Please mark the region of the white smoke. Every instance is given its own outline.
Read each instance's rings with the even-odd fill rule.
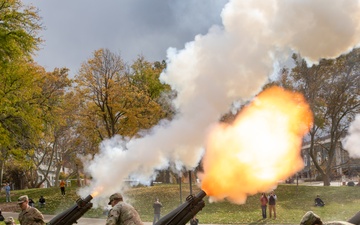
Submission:
[[[355,119],[350,125],[348,132],[348,134],[344,140],[343,145],[344,143],[344,147],[348,152],[350,157],[355,158],[360,158],[360,114],[359,114],[357,115],[356,115]]]
[[[217,122],[221,115],[227,112],[234,101],[240,100],[244,101],[248,100],[258,93],[267,81],[279,59],[288,59],[292,51],[298,52],[310,61],[315,62],[322,58],[334,58],[343,53],[350,51],[360,40],[360,9],[358,0],[265,0],[232,0],[224,7],[222,14],[223,26],[213,26],[206,35],[199,35],[182,50],[168,49],[167,69],[161,76],[162,80],[172,86],[178,93],[175,104],[179,111],[178,117],[171,122],[156,126],[147,136],[124,143],[119,136],[102,142],[100,153],[86,165],[87,171],[92,176],[92,183],[87,189],[83,189],[82,195],[88,194],[100,187],[104,187],[99,197],[108,196],[124,187],[123,180],[130,177],[146,184],[153,178],[156,170],[167,168],[170,162],[174,162],[179,170],[184,166],[189,169],[196,167],[204,152],[203,147],[207,132],[213,124]]]

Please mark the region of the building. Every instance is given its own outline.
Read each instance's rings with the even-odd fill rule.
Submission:
[[[342,147],[342,138],[337,144],[335,149],[334,158],[331,169],[332,170],[331,179],[334,180],[340,180],[343,175],[349,178],[357,177],[360,173],[360,159],[349,158],[349,153]],[[301,153],[304,161],[304,169],[299,172],[300,177],[304,179],[309,179],[313,180],[317,179],[320,174],[315,167],[312,159],[309,154],[310,148],[310,142],[304,142],[303,144]],[[315,143],[315,149],[316,159],[319,164],[325,163],[328,159],[328,151],[326,150],[330,144],[330,136],[325,137],[320,139]]]

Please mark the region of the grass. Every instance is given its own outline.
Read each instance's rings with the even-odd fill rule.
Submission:
[[[360,195],[360,187],[350,187],[346,186],[336,187],[283,185],[279,185],[275,192],[278,196],[277,207],[277,219],[273,220],[269,219],[261,220],[261,212],[259,199],[261,195],[250,196],[247,200],[246,204],[240,205],[233,204],[226,201],[215,203],[208,203],[208,197],[204,198],[206,205],[198,214],[198,218],[201,224],[299,224],[302,217],[307,211],[312,211],[321,217],[323,221],[347,220],[359,211]],[[153,211],[152,204],[155,198],[159,198],[163,205],[162,212],[162,216],[179,206],[180,200],[179,185],[170,185],[159,184],[149,187],[133,187],[124,194],[125,200],[133,205],[139,213],[143,221],[152,221],[153,217]],[[73,205],[78,198],[75,187],[66,188],[67,194],[65,198],[61,196],[59,188],[35,189],[12,191],[12,198],[14,201],[18,197],[25,194],[37,201],[41,194],[46,198],[46,207],[38,209],[44,214],[57,214]],[[91,209],[83,216],[90,217],[105,218],[101,209]],[[327,205],[324,207],[313,207],[314,198],[318,193]],[[185,183],[182,187],[182,203],[189,194],[189,187]],[[5,192],[0,192],[0,202],[5,202]],[[200,191],[198,187],[193,186],[193,195]]]

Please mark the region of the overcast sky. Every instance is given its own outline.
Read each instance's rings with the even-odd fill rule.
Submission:
[[[23,4],[31,4],[38,8],[45,30],[40,34],[45,41],[35,59],[40,65],[45,67],[47,71],[51,71],[56,67],[66,67],[70,69],[70,74],[74,75],[80,67],[81,63],[92,57],[93,52],[101,48],[107,48],[116,53],[120,53],[125,62],[132,63],[141,53],[148,61],[160,61],[166,58],[166,51],[170,46],[179,49],[183,49],[186,42],[192,41],[197,34],[206,34],[209,28],[214,24],[221,25],[221,10],[228,0],[104,0],[100,1],[96,0],[23,0]]]

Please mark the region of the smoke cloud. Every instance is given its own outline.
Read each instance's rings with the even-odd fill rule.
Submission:
[[[168,69],[161,75],[162,81],[168,83],[179,93],[174,103],[179,112],[177,118],[169,123],[165,121],[152,129],[148,135],[142,138],[125,141],[120,137],[115,137],[102,143],[100,152],[92,161],[88,161],[85,167],[92,178],[92,182],[90,186],[82,190],[83,196],[103,187],[99,197],[107,197],[124,187],[124,180],[129,178],[138,180],[143,183],[148,184],[155,176],[156,171],[167,168],[170,162],[175,163],[178,170],[184,167],[188,169],[195,168],[204,152],[203,146],[209,130],[229,108],[234,101],[247,101],[257,94],[268,81],[270,76],[275,73],[275,66],[289,58],[292,52],[298,52],[310,62],[315,63],[322,58],[334,58],[349,51],[360,42],[360,12],[359,1],[355,0],[304,0],[300,1],[292,0],[254,0],[250,1],[234,0],[225,5],[221,15],[223,22],[222,26],[214,26],[210,28],[207,34],[195,36],[194,41],[187,43],[184,49],[169,48],[167,54]]]
[[[348,131],[349,133],[345,139],[344,140],[344,148],[349,152],[349,156],[353,158],[360,158],[360,114],[358,114],[353,122],[351,123]]]

